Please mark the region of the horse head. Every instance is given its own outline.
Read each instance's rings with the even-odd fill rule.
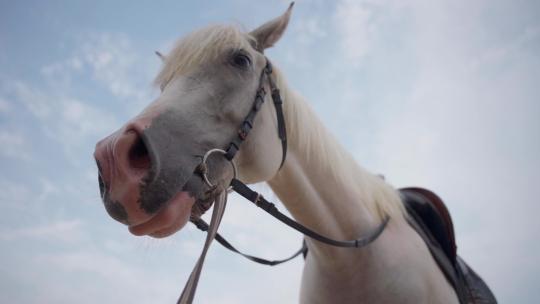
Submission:
[[[156,78],[156,83],[161,89],[161,94],[145,109],[118,130],[97,143],[94,155],[99,171],[99,182],[101,194],[105,207],[111,217],[127,225],[132,234],[166,237],[181,229],[189,219],[196,205],[211,203],[219,191],[224,191],[233,177],[232,167],[222,155],[211,154],[207,161],[207,177],[217,187],[209,187],[197,171],[205,154],[213,148],[225,149],[227,145],[237,134],[238,127],[252,107],[267,61],[263,52],[278,41],[287,27],[292,8],[292,4],[284,14],[247,33],[232,26],[213,26],[196,31],[181,39],[170,53],[164,56],[158,53],[163,61],[163,68]],[[234,160],[238,168],[238,176],[249,183],[267,180],[275,174],[281,163],[281,144],[276,132],[276,112],[270,102],[263,102],[252,131]]]

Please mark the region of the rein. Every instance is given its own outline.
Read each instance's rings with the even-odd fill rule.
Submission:
[[[215,189],[219,186],[212,184],[207,175],[206,159],[213,153],[221,153],[231,164],[233,168],[233,178],[228,189],[236,192],[283,223],[308,237],[332,246],[348,248],[360,248],[368,245],[377,239],[382,233],[391,218],[387,215],[380,224],[363,237],[352,240],[336,240],[320,234],[301,224],[279,211],[275,205],[267,200],[260,194],[252,190],[244,183],[236,178],[237,170],[233,160],[240,147],[253,127],[254,119],[264,103],[267,92],[264,87],[266,79],[268,82],[277,117],[278,136],[282,144],[282,158],[279,169],[283,166],[286,158],[287,146],[286,129],[282,106],[283,102],[279,91],[272,77],[272,65],[266,58],[266,65],[261,73],[259,84],[252,107],[241,124],[236,135],[229,144],[226,150],[218,149],[209,150],[204,156],[200,165],[196,168],[195,173],[199,174],[210,188]],[[210,224],[206,223],[200,216],[193,216],[189,219],[201,231],[207,232],[207,236],[203,250],[191,274],[177,303],[186,304],[192,303],[206,254],[211,243],[215,239],[224,247],[252,261],[265,265],[274,266],[291,260],[301,254],[307,255],[308,249],[304,240],[301,248],[290,257],[280,260],[269,260],[242,253],[233,246],[222,236],[217,231],[226,206],[227,194],[226,189],[222,189],[215,201]],[[203,206],[204,210],[210,206]]]

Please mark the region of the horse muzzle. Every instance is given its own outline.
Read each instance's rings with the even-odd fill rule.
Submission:
[[[94,155],[98,168],[98,178],[101,196],[104,202],[107,211],[111,217],[125,224],[138,223],[146,219],[149,215],[136,205],[140,198],[140,193],[139,189],[149,175],[151,170],[152,162],[147,147],[143,141],[139,129],[133,126],[128,125],[97,143],[95,150]]]
[[[139,116],[117,131],[97,143],[94,154],[99,172],[98,178],[101,196],[106,210],[112,218],[129,226],[130,231],[136,235],[146,234],[157,237],[170,235],[185,225],[191,214],[191,209],[195,201],[211,201],[213,194],[200,175],[194,174],[208,147],[193,138],[193,130],[188,126],[179,125],[179,119],[168,111],[150,119],[146,116]],[[215,181],[224,181],[223,174],[228,164],[221,155],[214,155],[207,160],[208,167],[212,170],[208,177]]]

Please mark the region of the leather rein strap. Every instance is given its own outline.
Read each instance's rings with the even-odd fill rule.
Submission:
[[[260,194],[252,190],[242,182],[234,178],[231,183],[233,190],[252,202],[257,206],[288,226],[311,238],[326,244],[337,247],[356,248],[364,247],[374,241],[382,233],[390,218],[387,215],[385,218],[377,227],[364,237],[352,240],[347,240],[345,241],[333,239],[320,234],[310,229],[287,216],[279,211],[274,204],[268,201]]]
[[[222,236],[217,232],[214,239],[219,242],[222,246],[229,250],[238,254],[254,262],[261,264],[270,266],[274,266],[291,260],[301,254],[307,254],[307,247],[304,241],[302,247],[296,252],[291,256],[287,258],[279,260],[269,260],[262,258],[257,257],[247,254],[243,253],[237,249],[232,245]],[[197,228],[205,232],[209,231],[210,226],[202,219],[197,220],[193,221]]]

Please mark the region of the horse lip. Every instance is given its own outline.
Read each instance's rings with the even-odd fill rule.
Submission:
[[[161,207],[153,213],[148,215],[150,216],[149,217],[141,221],[135,222],[131,222],[127,224],[129,229],[132,234],[136,235],[140,235],[132,232],[132,229],[139,227],[151,221],[166,209],[167,209],[168,205],[172,203],[176,196],[183,192],[188,194],[190,198],[194,199],[194,203],[195,205],[198,201],[197,196],[196,196],[192,193],[190,191],[184,190],[184,187],[181,188],[183,189],[179,191],[174,195],[170,198],[161,204]],[[148,235],[152,236],[151,234]]]

